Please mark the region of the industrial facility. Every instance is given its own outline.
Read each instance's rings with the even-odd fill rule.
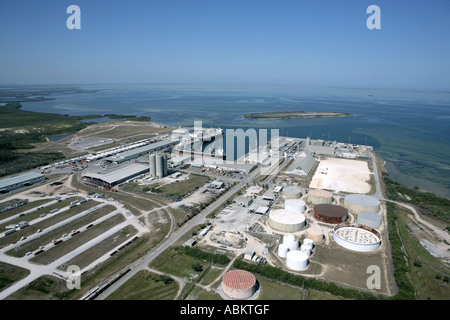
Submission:
[[[308,201],[313,204],[329,204],[333,202],[333,195],[331,192],[324,190],[319,189],[315,190],[310,190],[307,197]]]
[[[374,212],[378,212],[380,209],[380,201],[373,197],[365,195],[359,194],[349,194],[344,197],[344,206],[349,210],[353,212],[358,213],[362,211]]]
[[[373,212],[363,211],[359,213],[357,217],[357,223],[371,228],[376,229],[380,227],[382,222],[382,217],[378,214]]]
[[[286,199],[298,199],[302,196],[302,192],[300,188],[293,186],[288,186],[290,187],[285,187],[282,192],[283,197]]]
[[[150,153],[172,146],[178,143],[178,141],[166,140],[162,140],[160,141],[151,143],[131,150],[125,151],[109,157],[105,158],[105,162],[106,161],[119,164],[129,160],[131,160]]]
[[[233,270],[228,272],[223,276],[222,281],[222,290],[224,294],[228,297],[232,299],[238,300],[242,300],[251,298],[256,292],[258,288],[257,280],[253,274],[247,271],[243,270]]]
[[[150,172],[150,176],[156,178],[161,178],[167,176],[168,169],[167,168],[167,155],[163,154],[150,154],[149,159]]]
[[[29,172],[20,175],[0,180],[0,193],[5,193],[18,188],[25,186],[31,185],[38,182],[45,180],[46,176],[40,173],[33,172]]]
[[[368,227],[348,225],[337,225],[333,230],[333,238],[337,244],[345,248],[353,251],[362,252],[370,252],[376,250],[381,244],[381,237],[379,233],[375,230]]]
[[[114,171],[109,172],[105,173],[84,173],[82,176],[84,183],[91,186],[98,187],[103,189],[110,190],[115,186],[128,180],[145,173],[149,172],[149,167],[141,164],[134,163],[125,167],[120,168]]]
[[[306,234],[307,238],[311,239],[314,243],[318,243],[322,241],[324,238],[324,233],[322,229],[317,227],[312,227],[307,229]]]
[[[341,206],[332,204],[317,204],[313,209],[314,217],[318,220],[327,223],[334,224],[338,224],[343,223],[347,220],[348,216],[348,210]]]
[[[304,227],[306,223],[306,219],[304,215],[300,213],[294,211],[283,209],[277,209],[270,212],[268,220],[268,225],[272,228],[278,231],[285,232],[295,232],[300,230]]]

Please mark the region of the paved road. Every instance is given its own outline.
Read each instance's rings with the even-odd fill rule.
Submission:
[[[155,248],[150,251],[147,255],[136,262],[131,266],[132,270],[99,295],[95,300],[103,300],[105,299],[133,276],[141,270],[146,268],[150,262],[154,260],[159,255],[171,246],[175,244],[179,239],[195,225],[204,223],[207,219],[205,217],[218,208],[235,192],[245,185],[246,181],[242,181],[231,188],[201,213],[197,215],[175,232],[170,235]]]

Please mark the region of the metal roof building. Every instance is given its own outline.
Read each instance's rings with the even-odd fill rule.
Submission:
[[[117,170],[105,173],[87,173],[83,174],[83,180],[98,185],[111,187],[115,185],[119,184],[139,175],[145,173],[149,171],[149,167],[141,164],[134,164],[121,168]]]
[[[160,150],[167,147],[172,146],[180,142],[177,141],[167,140],[162,140],[157,142],[156,142],[137,148],[119,153],[119,154],[105,158],[106,161],[117,163],[121,163],[138,157],[152,152]]]
[[[46,177],[43,174],[34,172],[30,172],[8,178],[7,178],[0,180],[0,192],[8,192],[15,189],[28,185],[29,185],[45,180]]]

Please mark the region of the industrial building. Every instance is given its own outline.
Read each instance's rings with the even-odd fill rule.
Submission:
[[[156,178],[161,178],[167,176],[168,169],[167,168],[167,155],[163,154],[150,154],[149,159],[150,172],[150,176]]]
[[[306,142],[306,150],[312,153],[316,154],[333,156],[335,154],[336,148],[335,143],[327,142],[323,140],[311,140],[310,137],[307,137]]]
[[[294,156],[295,160],[294,161],[286,170],[286,174],[292,174],[308,176],[312,170],[316,164],[317,162],[315,158],[314,157],[313,153],[307,150],[304,151],[295,155]]]
[[[82,178],[85,184],[106,189],[106,191],[117,185],[128,180],[145,173],[149,172],[149,167],[144,165],[135,163],[136,164],[129,165],[110,172],[102,173],[84,173]]]
[[[130,150],[105,158],[105,161],[116,163],[120,163],[137,158],[138,157],[172,146],[178,143],[178,141],[166,140],[163,140],[156,142],[140,147]]]
[[[268,221],[268,225],[272,228],[279,231],[284,232],[295,232],[300,230],[304,227],[306,223],[306,219],[304,215],[300,213],[294,211],[283,209],[277,209],[270,212]]]
[[[18,188],[25,186],[31,185],[44,180],[46,179],[46,176],[40,173],[33,172],[29,172],[20,175],[7,178],[0,180],[0,193],[5,193]]]
[[[348,210],[341,206],[332,204],[317,204],[313,209],[314,217],[318,220],[327,223],[336,224],[343,223],[347,220],[348,216]]]
[[[316,189],[318,190],[310,190],[307,197],[308,201],[313,204],[329,204],[333,202],[333,195],[331,192],[324,190]]]
[[[253,199],[249,197],[242,196],[238,196],[233,200],[233,204],[234,203],[242,207],[246,207],[250,206],[253,201]]]
[[[239,300],[248,299],[252,297],[256,293],[257,289],[257,282],[255,276],[251,273],[247,271],[243,270],[233,270],[228,272],[223,276],[222,281],[222,290],[225,295],[229,298]]]
[[[380,227],[382,222],[382,217],[378,214],[373,212],[363,211],[358,214],[357,221],[358,224],[366,226],[371,228],[376,229]]]
[[[380,201],[373,197],[367,195],[357,194],[349,194],[344,197],[344,205],[347,209],[352,211],[356,213],[363,211],[374,212],[378,212],[380,209]]]
[[[369,227],[346,225],[339,225],[334,228],[333,233],[333,238],[336,243],[345,248],[353,251],[362,252],[370,252],[376,250],[381,244],[381,237],[379,233],[375,230]]]

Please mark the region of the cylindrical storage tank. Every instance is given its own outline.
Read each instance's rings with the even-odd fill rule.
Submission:
[[[293,270],[300,271],[304,270],[307,268],[308,264],[308,258],[307,254],[298,250],[292,250],[294,251],[289,251],[286,256],[286,264],[288,268]]]
[[[286,199],[285,202],[284,208],[287,210],[296,211],[294,212],[303,213],[306,209],[306,205],[304,201],[299,199]]]
[[[336,224],[344,223],[348,217],[348,210],[343,207],[338,205],[328,204],[318,204],[313,208],[314,216],[317,220],[327,223]]]
[[[362,252],[370,252],[376,250],[381,244],[381,237],[379,233],[374,229],[369,227],[359,226],[338,225],[334,227],[333,234],[333,238],[336,243],[343,247],[353,251]]]
[[[288,253],[289,249],[288,245],[283,243],[278,246],[278,256],[283,257],[281,258],[285,258],[287,253]]]
[[[165,153],[163,156],[163,175],[164,177],[167,176],[167,156]]]
[[[233,299],[247,299],[251,297],[256,291],[257,287],[256,279],[254,275],[248,271],[242,270],[233,270],[228,272],[223,276],[222,281],[222,289],[225,295]]]
[[[291,186],[287,187],[284,187],[282,192],[285,199],[299,199],[301,196],[301,189],[297,187]]]
[[[364,211],[371,212],[378,212],[380,209],[380,201],[373,197],[367,195],[357,194],[352,194],[344,196],[344,205],[347,209],[357,213]]]
[[[268,225],[274,229],[283,232],[296,232],[300,230],[305,226],[306,222],[305,216],[303,214],[288,210],[282,209],[278,209],[273,211],[269,214]]]
[[[329,204],[333,202],[333,195],[330,191],[323,190],[317,189],[319,190],[310,190],[307,197],[308,201],[312,203],[313,204]]]
[[[310,257],[312,252],[311,247],[312,246],[308,245],[302,244],[300,248],[300,252],[301,251],[307,254],[308,258]]]
[[[314,247],[314,242],[313,240],[309,238],[305,238],[303,241],[303,245],[307,245],[311,246],[311,249],[315,248]]]
[[[163,159],[162,155],[157,155],[156,158],[156,175],[158,178],[162,178],[164,175],[164,166]]]
[[[378,214],[373,212],[363,211],[358,214],[357,221],[358,224],[368,226],[368,227],[376,229],[380,227],[382,222],[382,217]]]
[[[152,177],[156,177],[156,156],[155,154],[151,154],[149,157],[150,172],[150,176]]]
[[[291,250],[297,250],[299,246],[299,242],[295,237],[293,234],[287,234],[283,236],[283,244],[287,245],[290,251]]]
[[[314,243],[318,243],[322,241],[324,236],[323,230],[320,228],[317,227],[307,228],[306,234],[307,238],[311,239]]]

